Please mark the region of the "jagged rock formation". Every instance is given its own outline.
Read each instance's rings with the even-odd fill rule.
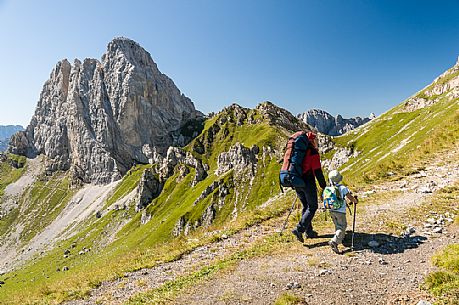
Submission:
[[[6,151],[8,147],[8,144],[12,135],[19,131],[21,131],[25,129],[20,125],[0,125],[0,152]]]
[[[201,114],[195,110],[192,101],[181,93],[170,78],[160,72],[148,52],[135,42],[125,38],[116,38],[108,44],[107,51],[100,62],[94,59],[75,60],[72,66],[67,60],[59,62],[44,86],[34,115],[26,131],[17,133],[11,140],[9,151],[30,157],[45,154],[47,171],[71,170],[74,177],[84,182],[105,183],[119,179],[135,163],[147,163],[148,159],[142,151],[143,146],[147,144],[155,148],[158,153],[165,153],[168,147],[172,145],[182,146],[198,133],[201,124],[193,125],[193,120],[200,120]],[[195,126],[197,132],[192,131]],[[182,128],[188,129],[183,132]]]
[[[429,85],[411,97],[406,100],[402,108],[402,112],[410,112],[433,105],[437,102],[442,98],[447,98],[445,99],[451,100],[459,98],[459,56],[456,64],[434,80],[432,84]]]
[[[259,150],[258,146],[254,146],[250,149],[237,142],[228,152],[224,152],[219,155],[217,161],[218,167],[216,171],[217,175],[221,175],[226,172],[232,169],[234,170],[234,174],[241,177],[246,176],[252,176],[255,174],[257,162],[258,161],[256,155],[258,154]]]
[[[196,171],[196,173],[192,185],[193,186],[207,177],[208,165],[202,163],[202,160],[196,159],[191,153],[184,150],[180,148],[172,146],[168,148],[167,153],[165,157],[163,157],[159,154],[155,152],[148,154],[150,158],[149,159],[151,164],[159,164],[158,173],[159,177],[161,181],[165,181],[168,178],[174,174],[174,170],[177,165],[179,166],[181,173],[179,179],[184,177],[185,175],[189,173],[189,169],[185,166],[193,167]]]
[[[316,129],[321,133],[333,136],[341,135],[359,126],[368,122],[376,116],[372,113],[369,118],[363,118],[357,117],[348,119],[344,119],[340,114],[336,118],[331,115],[323,110],[315,109],[311,109],[298,116],[302,121],[310,125]]]
[[[135,208],[137,212],[144,208],[150,203],[152,199],[156,198],[161,192],[163,186],[159,179],[155,174],[154,170],[150,168],[145,170],[142,176],[138,187],[135,202]]]

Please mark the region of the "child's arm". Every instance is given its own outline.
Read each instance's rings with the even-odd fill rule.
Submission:
[[[357,196],[353,196],[350,192],[346,194],[346,198],[351,202],[354,204],[357,204],[358,203],[358,199]]]

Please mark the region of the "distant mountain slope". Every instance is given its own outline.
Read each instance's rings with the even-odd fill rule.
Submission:
[[[345,119],[340,115],[335,118],[330,114],[323,110],[317,109],[311,109],[298,116],[302,121],[316,129],[320,132],[324,134],[332,136],[336,136],[341,135],[362,125],[368,122],[376,116],[372,113],[369,118],[363,118],[357,117],[353,118]]]
[[[0,152],[5,151],[7,149],[9,141],[12,135],[19,131],[21,131],[25,129],[20,125],[0,125]]]

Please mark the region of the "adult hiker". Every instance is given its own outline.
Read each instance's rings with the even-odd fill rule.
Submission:
[[[296,228],[292,232],[300,242],[304,242],[303,234],[305,233],[306,237],[310,238],[314,238],[318,236],[317,232],[314,231],[312,225],[312,220],[318,207],[318,198],[317,193],[316,180],[318,181],[319,185],[323,190],[326,186],[326,182],[321,168],[320,157],[318,150],[318,139],[316,134],[312,132],[307,132],[307,137],[310,144],[307,149],[305,156],[302,163],[302,178],[305,183],[304,187],[296,187],[295,190],[303,206],[302,212],[302,216]]]

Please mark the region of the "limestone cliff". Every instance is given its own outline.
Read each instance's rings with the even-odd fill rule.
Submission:
[[[84,182],[105,183],[118,179],[135,163],[148,163],[148,159],[141,149],[147,144],[160,153],[165,153],[170,145],[182,146],[191,139],[194,130],[180,131],[184,128],[192,128],[197,125],[198,133],[200,124],[192,124],[195,120],[199,120],[202,115],[196,111],[191,100],[182,94],[171,79],[159,71],[150,54],[134,41],[124,38],[116,38],[108,44],[107,50],[100,61],[94,59],[76,60],[71,64],[66,60],[60,61],[53,70],[48,81],[44,85],[35,113],[26,131],[15,134],[10,143],[9,151],[30,157],[42,154],[46,156],[46,166],[48,171],[71,170],[74,177]]]

